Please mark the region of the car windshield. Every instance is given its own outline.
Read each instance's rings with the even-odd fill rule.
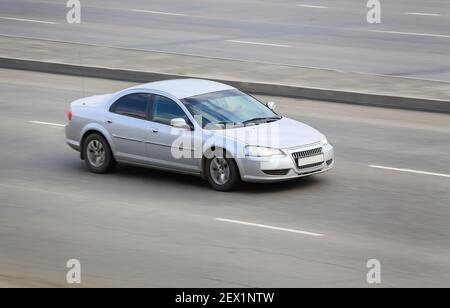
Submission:
[[[238,126],[255,125],[275,121],[281,118],[269,108],[251,96],[234,89],[203,94],[187,98],[181,100],[195,119],[202,127],[211,129]]]

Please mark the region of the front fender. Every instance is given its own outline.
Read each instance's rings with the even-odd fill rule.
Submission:
[[[245,144],[236,139],[231,138],[218,134],[210,134],[203,144],[203,149],[204,157],[208,157],[214,154],[214,151],[211,150],[212,148],[225,150],[226,154],[226,157],[234,159],[236,163],[242,178],[243,172],[242,162],[240,158],[243,155],[244,151]],[[201,169],[203,170],[204,165]]]

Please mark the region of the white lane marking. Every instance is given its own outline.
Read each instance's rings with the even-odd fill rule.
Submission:
[[[431,16],[435,17],[437,16],[441,16],[440,14],[432,13],[424,13],[410,12],[405,13],[408,15],[426,16]]]
[[[9,20],[18,21],[31,22],[35,23],[52,24],[56,24],[56,22],[43,21],[39,20],[27,19],[18,18],[8,17],[0,17],[0,19]]]
[[[277,227],[273,226],[254,223],[236,220],[227,219],[223,218],[213,218],[217,221],[232,223],[245,225],[250,226],[263,228],[275,230],[288,232],[306,235],[318,237],[321,237],[325,235],[323,234],[322,234],[310,232],[300,230],[285,228]]]
[[[276,44],[267,43],[259,42],[248,41],[234,40],[226,40],[227,42],[236,43],[246,44],[259,45],[267,46],[278,47],[282,47],[287,48],[291,47],[290,45]]]
[[[185,14],[177,13],[164,12],[158,11],[145,10],[137,9],[131,9],[131,11],[136,12],[144,13],[157,14],[165,15],[176,16],[186,16]]]
[[[377,30],[368,30],[368,31],[376,33],[398,34],[401,35],[420,36],[437,37],[446,38],[450,38],[450,35],[434,34],[424,33],[406,32],[395,31]]]
[[[323,6],[313,5],[303,4],[299,4],[296,6],[307,8],[313,8],[322,9],[326,9],[329,7]]]
[[[435,176],[442,177],[450,178],[450,175],[448,174],[444,174],[431,172],[425,171],[416,170],[408,169],[396,168],[383,166],[375,165],[370,165],[368,166],[372,168],[383,169],[387,170],[396,171],[405,172],[418,174]]]
[[[60,127],[64,127],[67,125],[55,123],[46,122],[36,121],[28,121],[31,123],[43,125],[55,126]]]

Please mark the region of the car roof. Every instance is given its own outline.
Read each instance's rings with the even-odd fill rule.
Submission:
[[[220,91],[225,90],[236,89],[225,84],[208,80],[198,79],[174,79],[172,80],[167,80],[148,83],[136,86],[131,88],[132,89],[138,88],[139,89],[155,90],[165,92],[170,94],[174,96],[179,99],[185,98],[202,94]]]

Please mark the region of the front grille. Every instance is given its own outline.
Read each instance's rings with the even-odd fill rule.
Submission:
[[[262,170],[265,174],[270,175],[286,175],[289,171],[291,169],[279,169],[277,170]]]
[[[323,153],[321,146],[320,148],[316,148],[308,150],[303,151],[295,152],[291,154],[294,159],[303,158],[319,155]]]

